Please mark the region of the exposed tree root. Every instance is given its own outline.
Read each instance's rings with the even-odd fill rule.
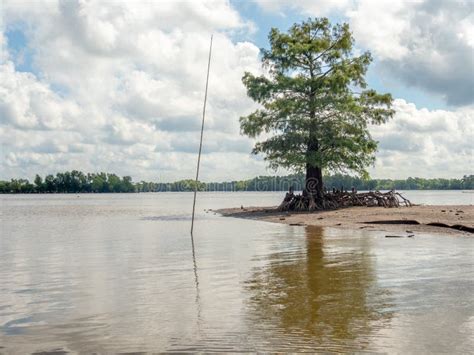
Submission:
[[[371,224],[393,224],[413,225],[417,225],[421,224],[417,221],[415,220],[378,220],[376,221],[372,221],[364,222],[362,223]]]
[[[470,233],[474,233],[474,228],[471,227],[458,224],[450,226],[444,223],[437,222],[434,222],[426,224],[430,226],[435,226],[448,228],[455,229],[461,231],[469,232]]]
[[[356,206],[379,207],[384,207],[389,208],[404,205],[408,207],[412,206],[411,202],[399,193],[392,190],[388,192],[384,193],[378,191],[362,193],[348,192],[324,193],[322,198],[317,198],[313,195],[308,194],[296,195],[291,192],[287,193],[283,201],[277,209],[281,211],[302,211],[329,210],[344,207]]]
[[[429,222],[431,223],[426,223],[427,226],[431,226],[444,228],[448,228],[466,232],[473,233],[474,233],[474,228],[468,226],[457,224],[453,225],[449,225],[445,223],[437,222]],[[392,224],[415,225],[420,225],[421,223],[415,220],[379,220],[375,221],[371,221],[365,222],[362,223],[369,224]]]

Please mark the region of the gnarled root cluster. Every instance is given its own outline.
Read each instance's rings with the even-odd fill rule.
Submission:
[[[410,201],[402,196],[401,194],[392,190],[384,193],[379,191],[359,193],[351,192],[324,193],[322,198],[317,198],[311,194],[296,195],[292,193],[288,193],[283,201],[278,208],[281,211],[303,211],[324,210],[335,209],[343,207],[355,206],[380,207],[400,207],[402,204],[408,207],[412,205]]]

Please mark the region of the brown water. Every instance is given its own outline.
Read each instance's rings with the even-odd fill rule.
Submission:
[[[474,257],[474,238],[420,235],[412,239],[387,239],[384,235],[366,231],[353,232],[305,227],[299,227],[219,217],[202,209],[255,204],[275,204],[281,198],[280,194],[251,193],[201,194],[194,240],[194,258],[189,232],[189,218],[192,194],[165,194],[106,195],[1,196],[0,277],[0,352],[15,353],[47,351],[86,352],[191,351],[367,351],[398,353],[430,353],[434,352],[467,353],[474,347]]]

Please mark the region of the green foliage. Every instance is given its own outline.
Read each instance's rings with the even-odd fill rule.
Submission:
[[[114,174],[99,173],[97,174],[86,174],[76,170],[69,172],[58,172],[56,176],[48,175],[43,179],[38,175],[35,176],[34,185],[29,183],[27,179],[13,179],[10,181],[0,181],[0,193],[75,193],[98,192],[134,192],[135,190],[131,177],[127,176],[121,178]]]
[[[121,178],[114,174],[101,173],[95,174],[87,174],[77,171],[58,173],[54,176],[49,174],[43,179],[37,174],[32,185],[27,179],[13,179],[9,181],[0,181],[0,193],[93,193],[116,192],[189,192],[194,191],[195,181],[187,179],[169,183],[146,182],[142,181],[134,184],[130,175]],[[474,189],[474,175],[466,175],[461,179],[436,179],[410,178],[405,180],[377,179],[363,179],[348,175],[337,174],[329,176],[324,176],[325,186],[329,191],[333,188],[339,189],[343,188],[349,190],[354,187],[358,190],[388,190],[392,189],[401,190],[465,190]],[[208,183],[198,182],[198,191],[270,191],[288,191],[289,187],[293,187],[297,191],[301,191],[305,185],[305,177],[303,173],[286,176],[260,176],[252,179],[228,182],[212,182]]]
[[[474,189],[474,175],[468,175],[470,176],[464,175],[460,183],[463,189]]]
[[[35,177],[34,181],[35,187],[35,191],[42,192],[44,191],[44,186],[42,178],[37,174]]]
[[[269,35],[270,50],[261,49],[263,53],[262,62],[269,75],[257,76],[247,72],[242,79],[248,95],[262,107],[247,116],[240,118],[241,130],[245,135],[256,138],[265,133],[271,137],[257,143],[253,150],[254,154],[263,153],[272,168],[283,167],[303,172],[309,166],[335,172],[352,171],[363,176],[368,176],[366,167],[374,162],[377,142],[372,139],[368,129],[368,124],[383,124],[395,113],[391,108],[392,98],[390,94],[379,94],[373,90],[368,90],[364,77],[372,58],[368,51],[356,57],[352,52],[354,41],[347,24],[332,26],[326,18],[320,18],[293,25],[287,33],[282,33],[277,29],[272,29]]]
[[[195,186],[196,184],[195,180],[187,179],[169,183],[162,183],[148,182],[142,181],[134,185],[137,192],[185,192],[194,191]],[[206,191],[206,184],[202,182],[198,182],[197,189],[199,191]]]
[[[360,191],[365,190],[388,190],[392,189],[401,190],[461,190],[474,189],[474,175],[466,176],[462,179],[434,179],[412,178],[395,180],[387,179],[364,179],[354,176],[339,174],[328,176],[324,176],[325,186],[329,191],[333,188],[339,189],[343,188],[349,190],[353,187]],[[207,183],[199,182],[198,191],[205,191],[222,192],[255,191],[267,192],[274,191],[288,191],[289,187],[293,187],[297,191],[301,191],[305,186],[305,178],[304,174],[294,174],[287,176],[261,176],[246,180],[226,182],[213,182]],[[194,180],[181,180],[173,183],[140,182],[135,184],[136,192],[189,192],[194,191]]]
[[[414,178],[410,177],[407,179],[398,179],[394,180],[388,179],[362,179],[345,175],[338,174],[326,178],[326,186],[331,187],[339,188],[343,186],[349,190],[352,186],[359,190],[389,190],[393,189],[398,190],[459,190],[463,189],[465,190],[474,188],[463,184],[461,179],[442,179],[438,178],[432,179]]]

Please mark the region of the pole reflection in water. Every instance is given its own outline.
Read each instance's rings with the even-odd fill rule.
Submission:
[[[192,253],[193,263],[194,279],[195,283],[196,295],[195,301],[197,310],[197,318],[198,330],[200,333],[201,317],[201,311],[200,298],[199,287],[198,270],[196,261],[196,257],[194,240],[193,235],[191,235]]]
[[[368,243],[363,240],[358,241],[359,245],[352,247],[350,243],[356,242],[352,237],[349,244],[340,239],[324,238],[321,228],[307,226],[306,231],[306,249],[289,252],[278,252],[269,256],[269,262],[266,266],[254,270],[252,277],[245,283],[250,296],[248,301],[249,311],[248,319],[257,332],[272,340],[274,348],[284,350],[288,346],[294,350],[322,349],[331,351],[352,350],[365,350],[369,346],[371,333],[388,325],[392,316],[390,309],[390,293],[377,285],[374,262],[371,256]],[[298,333],[300,338],[295,345],[295,337]]]

